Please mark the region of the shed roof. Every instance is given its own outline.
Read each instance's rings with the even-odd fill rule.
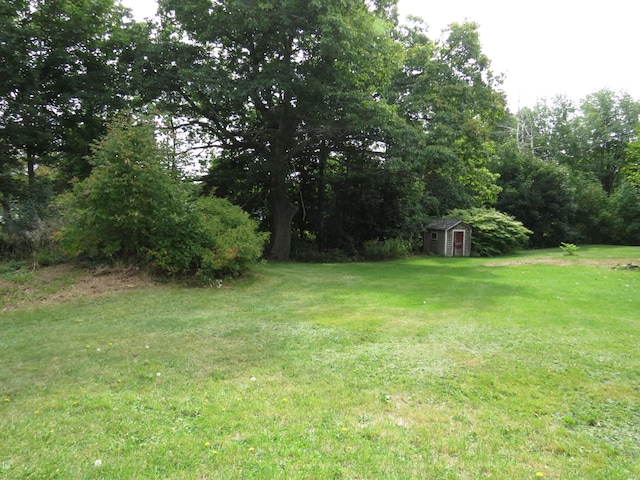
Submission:
[[[427,229],[432,230],[443,230],[447,231],[464,222],[460,219],[448,218],[438,218],[433,220],[427,225]]]

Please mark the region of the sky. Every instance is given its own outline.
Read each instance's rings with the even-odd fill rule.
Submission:
[[[640,31],[636,25],[640,16],[640,3],[636,0],[609,0],[605,2],[580,0],[539,0],[526,2],[511,0],[399,0],[399,12],[402,20],[408,15],[418,16],[426,20],[432,38],[440,38],[443,29],[453,22],[473,21],[479,24],[480,38],[484,53],[491,59],[493,73],[505,74],[502,89],[507,95],[509,109],[514,112],[521,107],[533,107],[538,100],[564,94],[576,103],[588,95],[604,88],[631,94],[635,100],[640,101]],[[122,0],[123,4],[132,9],[137,19],[154,16],[156,8],[155,0]]]

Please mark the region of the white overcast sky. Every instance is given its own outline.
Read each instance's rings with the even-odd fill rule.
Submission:
[[[429,26],[432,38],[440,38],[441,31],[452,22],[474,21],[480,25],[480,37],[484,52],[492,61],[492,70],[506,75],[502,89],[506,92],[511,110],[516,111],[519,106],[533,106],[538,99],[563,94],[577,101],[603,88],[627,92],[640,102],[640,2],[636,0],[609,0],[605,2],[582,0],[544,0],[528,1],[506,0],[398,0],[401,18],[411,15],[422,17]],[[122,0],[123,4],[132,9],[137,19],[154,16],[156,8],[156,0]]]

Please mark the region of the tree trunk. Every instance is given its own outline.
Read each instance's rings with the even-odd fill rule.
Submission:
[[[35,186],[35,157],[33,153],[29,147],[27,147],[27,162],[28,184],[29,193],[33,193]]]
[[[11,182],[11,176],[9,172],[10,168],[6,165],[9,163],[8,160],[2,159],[1,162],[8,162],[3,165],[0,165],[0,203],[2,207],[2,216],[5,221],[9,219],[11,214],[11,204],[10,200]]]
[[[292,229],[292,221],[298,210],[298,206],[292,203],[289,199],[284,181],[276,181],[277,185],[273,186],[271,191],[273,210],[273,217],[270,254],[270,259],[281,261],[288,260],[290,256]]]
[[[5,221],[11,218],[11,204],[9,198],[6,194],[3,194],[1,202],[2,206],[2,214],[3,218]]]
[[[319,216],[316,235],[317,247],[320,252],[324,249],[325,239],[325,201],[326,193],[325,191],[326,187],[325,172],[327,161],[329,154],[329,150],[324,144],[320,151],[319,162],[318,185],[318,208]]]

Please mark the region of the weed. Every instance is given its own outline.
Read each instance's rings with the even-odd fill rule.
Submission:
[[[569,243],[561,242],[560,248],[565,256],[572,256],[576,254],[579,247],[572,243]]]

